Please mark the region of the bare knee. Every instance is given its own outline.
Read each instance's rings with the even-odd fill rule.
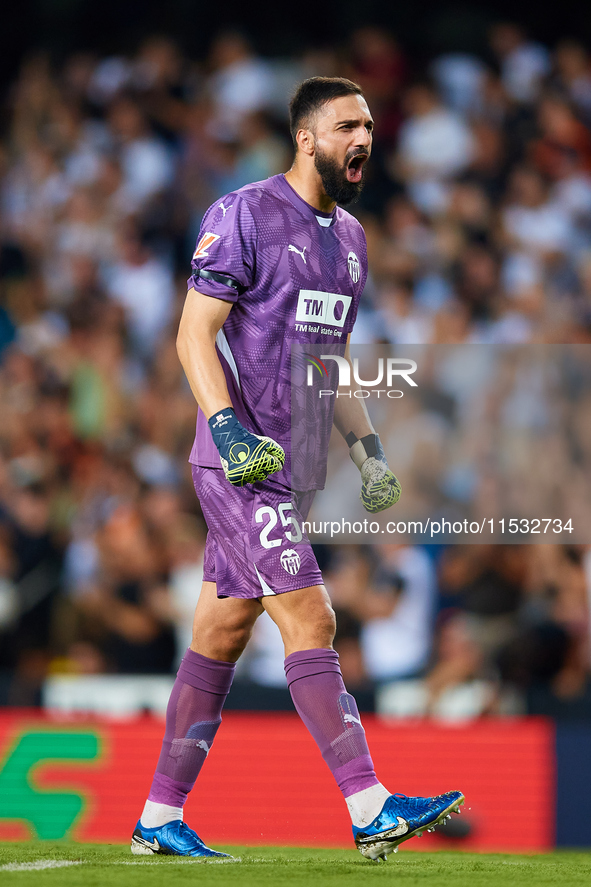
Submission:
[[[223,637],[212,634],[207,630],[195,636],[194,634],[191,645],[191,649],[210,659],[227,662],[236,662],[242,654],[250,637],[251,632],[246,632],[224,633]]]
[[[335,636],[336,628],[336,618],[331,606],[327,604],[325,608],[319,609],[305,622],[300,624],[294,622],[283,626],[281,631],[285,647],[286,656],[293,652],[312,649],[331,647]]]
[[[209,622],[195,622],[191,647],[194,651],[213,659],[232,662],[237,661],[244,650],[252,634],[254,622],[240,621],[234,621],[221,624]]]
[[[319,646],[331,646],[335,636],[336,630],[336,617],[331,605],[327,603],[323,611],[317,615],[315,622],[314,629],[318,634],[318,636],[324,639],[326,643],[319,644]]]
[[[239,658],[250,638],[256,620],[262,611],[262,607],[257,599],[249,600],[227,598],[218,600],[214,583],[205,582],[203,587],[194,618],[191,649],[209,658],[230,662],[234,662]]]
[[[328,648],[332,646],[336,630],[336,619],[328,595],[322,585],[307,589],[286,593],[275,598],[265,598],[263,604],[280,629],[284,643],[286,656],[295,651],[320,648]]]

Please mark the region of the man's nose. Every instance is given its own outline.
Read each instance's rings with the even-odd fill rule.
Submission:
[[[369,147],[372,142],[372,136],[370,132],[364,127],[360,127],[358,132],[356,141],[356,145],[360,147]]]

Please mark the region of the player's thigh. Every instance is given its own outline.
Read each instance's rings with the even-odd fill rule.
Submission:
[[[196,608],[193,624],[193,634],[191,649],[209,658],[225,661],[237,661],[250,637],[257,618],[264,611],[258,599],[218,598],[215,582],[204,581]]]
[[[218,596],[250,599],[268,595],[273,596],[322,583],[322,575],[310,543],[303,529],[306,512],[289,490],[267,483],[235,487],[229,484],[221,470],[193,466],[193,477],[195,488],[208,529],[204,560],[204,579],[216,583]]]
[[[284,643],[286,656],[301,650],[321,648],[330,648],[334,639],[336,626],[335,617],[328,593],[323,585],[315,585],[284,593],[280,595],[264,597],[261,603],[280,630]]]

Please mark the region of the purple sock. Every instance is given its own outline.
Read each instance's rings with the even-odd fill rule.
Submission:
[[[292,654],[285,659],[285,673],[294,704],[301,718],[315,740],[339,787],[345,798],[357,792],[379,783],[375,773],[355,700],[346,690],[341,673],[338,654],[334,650],[313,649]]]
[[[149,795],[149,800],[177,807],[183,806],[206,758],[221,721],[221,712],[233,679],[235,664],[211,659],[188,649],[180,665],[167,708],[165,734],[159,759]]]

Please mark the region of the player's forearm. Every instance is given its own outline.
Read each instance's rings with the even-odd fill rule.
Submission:
[[[334,423],[337,429],[345,439],[352,431],[359,439],[375,432],[363,400],[354,396],[354,389],[346,389],[351,392],[351,397],[340,397],[336,399],[334,418]]]
[[[355,391],[360,387],[355,384],[348,389],[339,389],[340,396],[336,398],[334,417],[334,425],[345,439],[352,431],[358,439],[375,432],[363,400],[355,396]],[[345,357],[351,366],[350,378],[354,378],[349,350],[349,343],[347,343]]]
[[[179,327],[177,339],[177,353],[197,402],[208,419],[216,412],[232,405],[229,395],[225,377],[215,346],[216,335],[228,315],[231,305],[208,297],[191,289],[188,294]]]
[[[233,303],[207,296],[192,288],[188,293],[180,323],[177,339],[177,351],[194,395],[201,409],[207,418],[213,441],[219,453],[222,468],[228,481],[235,486],[260,482],[284,467],[285,453],[282,447],[272,439],[254,434],[244,427],[235,414],[229,394],[224,373],[216,349],[216,338],[231,310]]]
[[[223,371],[215,347],[215,340],[212,342],[203,336],[182,336],[177,341],[177,352],[193,394],[202,411],[208,419],[216,412],[232,405]]]

